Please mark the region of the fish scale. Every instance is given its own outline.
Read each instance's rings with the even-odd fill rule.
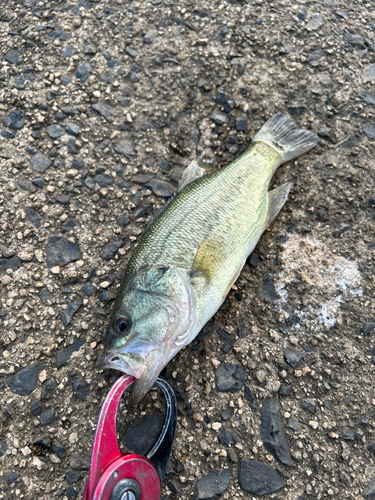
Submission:
[[[179,350],[190,342],[219,308],[261,235],[285,203],[291,186],[287,183],[269,192],[271,178],[279,165],[304,153],[316,145],[317,137],[310,131],[296,130],[290,119],[279,113],[270,118],[254,138],[249,148],[238,158],[225,168],[214,172],[206,163],[193,161],[187,168],[182,178],[182,191],[175,196],[149,225],[130,259],[115,302],[113,315],[106,339],[106,347],[98,366],[118,369],[139,378],[134,384],[133,397],[136,402],[146,393],[162,369]]]

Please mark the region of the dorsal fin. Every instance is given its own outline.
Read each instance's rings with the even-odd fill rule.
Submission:
[[[188,165],[184,171],[182,176],[179,182],[177,192],[179,192],[192,182],[197,179],[214,172],[217,170],[214,160],[201,159],[199,160],[194,160]]]

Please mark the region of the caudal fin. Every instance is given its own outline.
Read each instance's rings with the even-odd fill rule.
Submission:
[[[271,117],[264,125],[254,138],[252,142],[260,141],[272,147],[281,155],[283,162],[291,160],[307,152],[315,146],[318,142],[318,138],[313,132],[305,130],[300,130],[296,129],[294,123],[286,116],[279,112]]]

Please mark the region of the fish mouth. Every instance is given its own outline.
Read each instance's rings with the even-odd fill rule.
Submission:
[[[137,355],[138,360],[133,358],[135,357],[130,357],[118,352],[119,351],[111,350],[113,351],[108,351],[99,358],[97,364],[97,369],[113,369],[117,370],[134,377],[137,379],[141,378],[148,368],[145,360],[140,359]]]

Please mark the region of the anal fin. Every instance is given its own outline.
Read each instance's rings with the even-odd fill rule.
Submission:
[[[287,200],[291,185],[288,182],[280,186],[269,192],[269,210],[268,215],[267,222],[266,226],[268,227],[273,220],[277,215]]]
[[[201,160],[194,160],[188,165],[184,171],[182,176],[178,184],[178,188],[177,192],[179,192],[192,182],[197,179],[214,172],[217,170],[214,160],[199,159]]]

